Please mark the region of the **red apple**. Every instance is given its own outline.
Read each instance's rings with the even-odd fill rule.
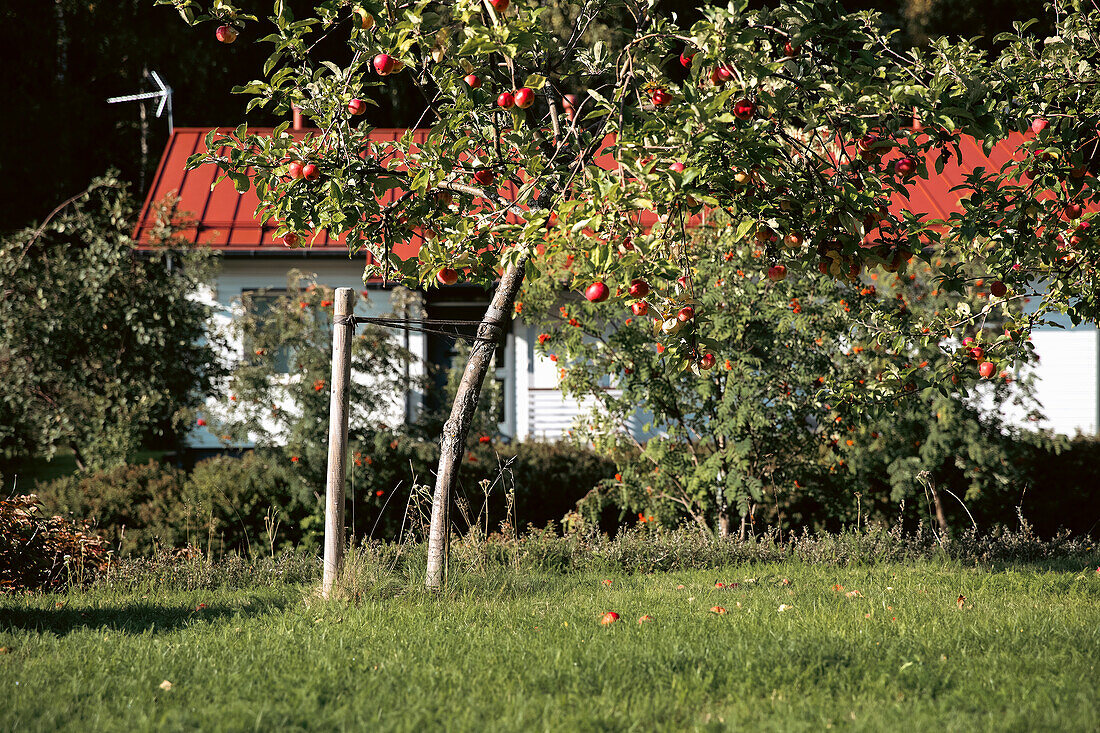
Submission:
[[[644,301],[640,301],[631,305],[631,309],[632,313],[636,316],[645,316],[648,312],[648,304]]]
[[[918,162],[914,159],[910,157],[903,157],[895,161],[894,166],[894,170],[897,175],[904,177],[909,177],[917,170]]]
[[[752,118],[756,110],[755,104],[750,100],[746,98],[742,98],[735,103],[734,108],[734,116],[738,119],[743,120],[747,120]]]
[[[1045,118],[1034,118],[1031,123],[1030,128],[1033,133],[1037,135],[1043,132],[1048,127],[1049,123]]]
[[[205,420],[201,418],[198,418],[196,422],[197,426],[202,427],[206,425],[207,424]]]
[[[601,281],[597,281],[588,286],[585,292],[585,297],[592,302],[602,302],[608,299],[610,292],[607,286]]]
[[[300,240],[299,235],[293,232],[289,232],[283,236],[283,241],[284,245],[290,247],[296,247]]]
[[[498,107],[505,109],[511,108],[515,103],[515,99],[511,92],[502,92],[497,98],[496,103]]]
[[[669,165],[668,170],[682,173],[685,169],[685,165],[677,160]]]
[[[785,246],[792,249],[800,248],[803,243],[803,238],[800,234],[792,232],[786,235],[784,239]]]
[[[464,77],[464,82],[472,89],[480,88],[482,85],[480,78],[474,74],[470,74]]]
[[[1074,202],[1070,202],[1065,205],[1063,211],[1068,219],[1078,219],[1084,212],[1084,208],[1081,204]]]
[[[689,280],[686,275],[682,275],[677,278],[676,282],[686,290],[689,286]]]
[[[787,268],[783,265],[780,264],[769,267],[767,274],[768,279],[774,282],[780,281],[786,278],[787,272]]]
[[[685,323],[693,319],[695,315],[695,311],[693,307],[689,306],[683,306],[677,314],[677,320],[683,323]]]
[[[787,57],[792,57],[797,56],[800,50],[800,46],[792,44],[789,40],[784,45],[784,52]]]
[[[371,14],[362,8],[355,8],[353,12],[355,16],[357,16],[359,27],[363,30],[370,30],[375,24],[375,20]]]
[[[384,76],[388,75],[394,71],[395,59],[387,54],[382,53],[375,56],[372,63],[375,70],[378,74]]]
[[[686,49],[680,54],[679,60],[682,66],[686,68],[690,68],[692,64],[692,60],[696,52]]]
[[[1003,281],[996,280],[991,283],[990,292],[996,297],[1004,297],[1007,292],[1007,287]]]
[[[715,365],[716,359],[713,353],[707,353],[700,359],[699,364],[700,368],[704,370],[709,370]]]
[[[473,174],[473,181],[480,186],[487,186],[492,185],[495,181],[495,175],[490,169],[480,169]]]
[[[501,13],[505,12],[508,8],[510,4],[510,0],[489,0],[490,3],[497,12]]]
[[[635,279],[631,281],[628,291],[631,297],[640,298],[644,298],[650,293],[650,287],[646,281],[641,279]]]
[[[236,30],[231,25],[221,25],[216,30],[216,39],[221,42],[227,44],[231,44],[236,40],[238,35]]]
[[[666,90],[658,88],[651,91],[651,100],[654,106],[660,107],[668,104],[672,99],[671,95]]]
[[[320,175],[319,168],[314,164],[308,163],[302,166],[301,173],[303,178],[308,181],[314,181],[318,179]]]
[[[875,146],[880,140],[879,134],[869,133],[860,138],[857,142],[857,146],[861,154],[865,156],[870,156],[880,152]]]
[[[298,161],[293,161],[288,164],[287,170],[287,174],[290,178],[295,179],[301,178],[303,174],[303,164]]]
[[[613,611],[607,611],[601,618],[600,624],[607,626],[612,624],[619,619],[619,614]],[[506,4],[507,4],[507,0],[498,0]]]
[[[458,279],[458,271],[449,267],[443,267],[437,274],[437,281],[443,285],[452,285],[456,283]]]
[[[723,84],[732,78],[732,72],[726,66],[718,66],[711,72],[710,79],[716,85]]]
[[[350,101],[348,105],[348,110],[351,115],[358,116],[365,113],[367,105],[365,101],[361,99],[355,98]]]
[[[514,99],[516,106],[522,109],[529,108],[534,102],[534,93],[530,88],[524,87],[515,91],[514,95]]]
[[[976,360],[981,359],[984,355],[984,349],[980,346],[974,346],[968,349],[968,353],[970,357]]]
[[[986,361],[980,364],[978,370],[981,377],[987,379],[991,377],[995,370],[994,362]]]

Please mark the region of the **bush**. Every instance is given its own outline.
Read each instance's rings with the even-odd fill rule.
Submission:
[[[686,521],[723,535],[750,524],[792,497],[799,499],[776,522],[838,530],[837,517],[856,519],[856,492],[893,512],[904,499],[915,512],[924,492],[916,477],[924,471],[963,497],[1001,490],[1019,477],[1013,458],[1049,440],[1010,427],[999,409],[1014,402],[1027,411],[1033,407],[1030,381],[997,377],[971,390],[965,386],[976,365],[960,363],[947,338],[906,346],[886,338],[868,315],[890,303],[890,320],[901,324],[958,308],[980,311],[983,293],[953,294],[938,285],[928,267],[912,262],[905,278],[886,269],[846,283],[811,271],[774,283],[766,274],[769,262],[761,242],[719,225],[713,233],[701,228],[688,242],[701,249],[688,286],[654,281],[642,316],[629,317],[622,299],[593,304],[569,296],[547,283],[527,283],[524,300],[541,331],[535,350],[556,360],[562,390],[595,405],[576,429],[616,461],[618,477],[587,503],[585,513],[611,505],[627,517],[674,526]],[[972,335],[986,345],[1001,337],[1002,322],[1020,306],[1013,305]],[[572,273],[573,257],[564,251],[548,257],[547,266]],[[671,342],[653,345],[657,330],[680,335]],[[682,324],[672,315],[690,304],[695,313]],[[977,409],[978,397],[993,409]]]
[[[1059,452],[1035,451],[1029,455],[1025,471],[1026,479],[1013,494],[1012,512],[1018,505],[1026,518],[1042,536],[1050,536],[1060,529],[1065,529],[1077,534],[1089,534],[1095,537],[1100,529],[1100,436],[1078,436]],[[1001,517],[1000,522],[1011,521]]]
[[[93,580],[108,567],[110,556],[106,543],[89,531],[88,522],[77,522],[60,517],[46,515],[37,496],[27,495],[0,501],[0,592],[50,590],[71,584],[82,584]]]
[[[200,533],[197,513],[182,501],[185,473],[171,466],[152,461],[139,465],[126,465],[99,471],[82,472],[37,486],[36,491],[47,509],[79,519],[91,520],[99,533],[121,554],[151,554],[157,546],[181,546]]]
[[[564,442],[539,442],[503,443],[488,436],[474,435],[465,457],[455,497],[456,507],[451,520],[461,529],[480,525],[482,534],[497,530],[505,520],[515,529],[531,524],[540,527],[569,513],[592,488],[615,474],[613,462],[589,450]],[[361,439],[354,450],[349,480],[348,523],[357,537],[399,539],[403,522],[416,533],[428,510],[423,504],[434,483],[434,472],[439,456],[438,444],[382,430]]]
[[[248,452],[243,457],[219,456],[198,462],[184,485],[181,502],[196,522],[200,535],[192,538],[211,558],[233,553],[249,556],[261,548],[267,554],[301,545],[307,548],[318,546],[323,535],[323,516],[320,512],[320,499],[302,483],[292,469],[282,463],[280,454],[273,452]]]
[[[208,556],[272,554],[294,548],[309,550],[320,546],[324,528],[323,501],[325,487],[304,480],[285,451],[267,450],[210,458],[197,463],[189,475],[175,467],[154,463],[77,474],[37,486],[43,503],[53,511],[94,522],[102,536],[124,556],[152,556],[158,549],[195,545]],[[460,529],[477,524],[484,534],[497,530],[506,519],[514,525],[542,525],[561,518],[594,486],[614,473],[612,462],[568,443],[519,443],[481,442],[476,435],[463,469],[457,498],[461,503],[453,518]],[[399,539],[403,520],[415,536],[428,518],[423,486],[432,484],[439,453],[438,444],[396,432],[380,431],[358,436],[349,473],[346,520],[351,536]]]
[[[51,457],[61,448],[69,448],[80,468],[103,468],[132,462],[142,448],[176,447],[194,423],[194,414],[221,374],[215,358],[218,339],[205,328],[212,310],[194,295],[212,276],[217,263],[214,252],[176,238],[177,225],[168,225],[171,207],[157,207],[159,224],[154,232],[155,246],[136,256],[131,232],[138,207],[126,185],[109,172],[40,226],[0,236],[0,279],[4,284],[0,310],[0,380],[6,387],[0,394],[0,472],[10,473],[33,456]]]

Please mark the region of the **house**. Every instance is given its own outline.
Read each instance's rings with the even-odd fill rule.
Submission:
[[[276,291],[284,287],[290,268],[316,273],[320,282],[333,287],[352,287],[370,296],[357,305],[358,315],[381,315],[392,311],[391,290],[378,281],[362,285],[365,255],[350,257],[341,239],[321,231],[310,249],[288,249],[273,239],[274,227],[262,225],[252,217],[258,201],[253,190],[239,195],[227,179],[210,190],[218,172],[213,164],[186,171],[186,158],[202,149],[206,128],[177,128],[170,137],[136,225],[135,239],[146,242],[155,220],[155,203],[170,195],[178,196],[178,209],[194,219],[181,234],[192,242],[207,244],[222,253],[222,269],[208,297],[217,306],[217,319],[229,320],[244,294],[261,289]],[[1063,329],[1045,327],[1035,331],[1032,339],[1041,358],[1035,373],[1038,380],[1038,396],[1048,420],[1040,425],[1068,435],[1079,431],[1095,435],[1100,427],[1100,334],[1094,326]],[[557,366],[535,353],[533,329],[518,319],[513,322],[498,356],[494,374],[504,398],[499,433],[519,439],[560,437],[587,408],[564,396],[557,387]],[[979,165],[1001,167],[1013,154],[1017,141],[1001,142],[986,156],[975,140],[963,138],[964,163],[948,162],[942,175],[914,181],[909,203],[896,196],[891,208],[910,207],[944,217],[959,204],[952,188],[962,182],[966,172]],[[479,320],[489,297],[480,288],[458,285],[428,290],[419,294],[423,318]],[[405,345],[424,363],[448,366],[454,349],[450,338],[404,331]],[[409,395],[402,414],[392,415],[395,422],[413,418],[424,403],[425,395]],[[197,430],[192,443],[197,449],[220,447],[215,436]],[[397,139],[405,130],[376,129],[371,138],[381,142]],[[413,240],[395,248],[402,257],[414,256],[419,244]],[[296,123],[290,134],[302,136],[309,132]]]

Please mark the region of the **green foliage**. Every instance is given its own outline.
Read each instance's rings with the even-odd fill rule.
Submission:
[[[971,40],[935,39],[924,49],[900,54],[875,13],[845,13],[837,3],[795,0],[751,11],[746,3],[700,8],[687,27],[639,2],[569,4],[576,32],[565,37],[543,19],[563,9],[517,1],[505,13],[466,0],[450,5],[395,8],[365,2],[377,23],[364,31],[350,3],[324,2],[302,16],[277,1],[264,42],[272,47],[262,77],[237,88],[253,106],[284,112],[296,104],[325,132],[315,136],[256,135],[243,125],[228,133],[210,132],[206,150],[195,153],[188,165],[214,164],[241,189],[254,186],[260,200],[257,213],[303,244],[319,229],[346,232],[352,250],[370,249],[372,270],[430,287],[442,267],[463,269],[469,281],[489,283],[506,267],[523,264],[528,280],[546,274],[543,253],[559,247],[576,257],[565,284],[578,290],[599,279],[614,288],[644,277],[672,301],[671,282],[714,253],[688,244],[687,227],[723,211],[740,240],[763,227],[778,239],[793,234],[800,243],[790,247],[767,244],[764,255],[803,281],[816,268],[849,283],[869,266],[923,260],[944,292],[961,292],[982,277],[1004,281],[1008,291],[967,312],[928,310],[918,318],[897,318],[894,302],[868,303],[865,318],[897,352],[935,351],[945,332],[979,328],[987,320],[1017,315],[1023,297],[1040,300],[1037,311],[1013,325],[1024,334],[1050,312],[1068,312],[1075,320],[1096,318],[1096,244],[1076,214],[1063,216],[1062,202],[1090,203],[1095,193],[1087,150],[1100,104],[1095,76],[1094,15],[1074,12],[1061,0],[1049,7],[1058,36],[1043,40],[1025,31],[999,39],[996,57]],[[961,134],[976,136],[988,148],[1026,125],[1035,114],[1050,116],[1050,129],[1023,144],[1024,159],[999,171],[978,170],[958,189],[961,213],[917,210],[913,188],[962,156]],[[390,145],[370,142],[371,125],[348,112],[351,98],[370,98],[393,80],[372,74],[371,59],[384,52],[405,67],[399,73],[423,91],[430,128],[425,141],[408,134]],[[255,20],[230,2],[160,1],[175,6],[191,24],[213,19],[248,27]],[[991,336],[985,357],[997,372],[1017,358],[1017,337]],[[522,86],[535,90],[536,104],[528,109],[494,105],[496,94]],[[400,260],[393,245],[422,237],[417,259]],[[911,376],[883,381],[883,391],[931,386]],[[293,160],[318,165],[315,181],[289,176]],[[833,403],[858,406],[853,392],[827,381]],[[589,27],[602,22],[615,29],[606,40],[581,41]],[[955,355],[956,379],[977,382],[963,355]],[[312,40],[337,39],[347,52],[329,55]],[[652,335],[674,353],[685,344],[673,333]],[[889,202],[909,199],[909,209],[886,214]],[[711,314],[702,311],[696,325],[705,338]],[[472,72],[484,83],[473,89],[462,79]],[[1057,205],[1036,205],[1053,190]]]
[[[189,539],[209,557],[220,557],[229,554],[251,557],[294,548],[311,549],[318,547],[323,533],[323,518],[316,510],[317,499],[279,451],[251,451],[240,457],[220,456],[198,462],[187,478],[178,500],[198,526]]]
[[[80,473],[37,486],[35,490],[47,510],[81,520],[92,521],[97,532],[121,555],[150,554],[158,547],[179,547],[206,538],[198,508],[183,501],[186,476],[181,470],[165,464],[150,461],[141,465],[127,465]]]
[[[910,323],[939,310],[977,310],[988,296],[980,287],[967,300],[945,294],[930,280],[928,269],[912,265],[903,276],[884,269],[847,284],[816,272],[770,281],[764,241],[745,246],[718,221],[713,232],[698,232],[693,266],[671,288],[661,283],[645,296],[628,298],[647,311],[633,316],[620,300],[596,304],[567,298],[555,316],[544,319],[537,349],[558,361],[563,391],[595,400],[596,408],[585,420],[586,435],[616,460],[619,475],[591,497],[586,511],[598,513],[607,502],[644,522],[676,522],[685,516],[707,530],[729,531],[733,516],[755,516],[786,529],[809,526],[839,527],[858,491],[887,516],[904,499],[915,513],[923,490],[915,477],[923,471],[972,500],[984,492],[1002,497],[1029,474],[1017,462],[1030,452],[1048,450],[1050,440],[1012,427],[998,407],[1030,408],[1030,386],[1002,378],[989,381],[980,391],[995,409],[984,411],[961,385],[955,352],[963,350],[949,339],[919,350],[885,337],[877,316],[885,312],[894,323]],[[552,313],[550,305],[564,296],[557,288],[529,284],[523,300],[532,313]],[[569,269],[576,260],[548,250],[546,266]],[[975,343],[987,343],[1000,329],[989,320]],[[654,345],[654,334],[662,330],[676,336],[678,343]],[[682,323],[675,316],[686,306],[698,314]],[[1030,352],[1020,344],[1017,358],[1026,362]],[[703,367],[706,354],[713,356],[712,369]]]
[[[212,274],[213,260],[208,252],[184,246],[172,238],[172,227],[164,226],[153,249],[139,253],[129,235],[135,213],[133,201],[124,184],[110,174],[93,182],[88,190],[66,203],[45,224],[0,238],[0,379],[6,387],[0,395],[0,462],[9,464],[33,454],[51,457],[61,445],[72,448],[79,463],[89,468],[122,465],[147,445],[174,445],[193,422],[193,409],[201,404],[218,372],[213,359],[213,347],[205,331],[209,309],[192,296]]]
[[[214,559],[232,554],[253,558],[291,549],[315,550],[323,537],[322,485],[312,484],[285,450],[275,448],[246,452],[242,457],[221,456],[199,461],[189,473],[158,462],[81,473],[40,484],[34,489],[49,510],[95,523],[96,531],[125,557],[152,557],[158,549],[195,547]],[[588,450],[565,443],[502,443],[477,435],[468,453],[459,492],[467,517],[456,516],[456,524],[465,531],[477,526],[482,535],[497,531],[505,521],[516,531],[529,524],[545,526],[573,510],[578,500],[614,472],[613,464]],[[353,445],[348,480],[346,516],[350,537],[394,540],[423,534],[424,489],[439,458],[439,444],[391,430],[360,433]]]
[[[44,514],[42,505],[34,495],[0,499],[0,594],[56,590],[90,583],[106,570],[110,561],[110,553],[104,541],[90,531],[88,521],[81,522]]]
[[[123,556],[153,556],[156,550],[195,546],[210,556],[267,554],[290,548],[314,548],[323,533],[323,522],[314,493],[278,452],[250,452],[239,458],[224,456],[207,459],[196,464],[190,474],[169,465],[153,462],[78,474],[38,485],[36,491],[50,510],[95,523],[98,532]]]

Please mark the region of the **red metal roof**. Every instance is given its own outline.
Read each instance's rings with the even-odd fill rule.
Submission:
[[[208,128],[176,128],[171,135],[142,208],[133,237],[140,243],[147,243],[155,221],[155,204],[172,195],[179,197],[176,206],[180,222],[185,224],[179,235],[194,243],[202,243],[226,252],[290,251],[274,238],[274,221],[264,225],[253,215],[259,202],[254,189],[238,195],[230,179],[223,180],[210,190],[219,170],[211,163],[192,170],[186,168],[186,158],[204,149],[203,144]],[[345,249],[343,238],[322,230],[311,241],[311,249],[344,253]],[[371,134],[372,141],[387,142],[396,140],[406,131],[399,129],[376,129]],[[414,255],[420,246],[418,242],[395,246],[395,250],[402,258]],[[288,133],[299,138],[311,133],[316,134],[317,130],[292,130]],[[270,136],[273,128],[250,128],[250,132]],[[413,138],[419,142],[426,138],[427,130],[417,130]],[[396,194],[390,191],[384,201],[390,201]],[[219,132],[230,133],[233,128],[222,128]]]
[[[134,235],[137,242],[147,242],[155,220],[154,204],[173,194],[178,196],[177,210],[186,224],[181,234],[191,242],[207,244],[226,253],[294,252],[273,239],[273,224],[263,225],[253,217],[258,201],[254,190],[239,195],[228,178],[210,190],[218,172],[212,163],[189,171],[184,163],[189,156],[201,150],[207,128],[178,128],[171,135],[142,209]],[[995,171],[1018,156],[1017,150],[1025,135],[1015,135],[998,143],[987,157],[973,138],[965,137],[961,139],[962,161],[951,159],[945,166],[942,174],[936,176],[932,157],[927,161],[930,179],[915,178],[909,188],[909,199],[894,193],[890,208],[893,214],[906,209],[942,218],[960,209],[958,194],[950,190],[964,181],[967,174],[980,165]],[[322,230],[311,243],[314,251],[345,253],[344,241]],[[406,132],[401,129],[376,129],[371,134],[371,139],[380,142],[394,141]],[[394,248],[396,253],[405,258],[415,255],[419,248],[419,237]],[[427,134],[426,129],[414,132],[415,142],[423,142]],[[615,165],[609,155],[597,161],[603,167]],[[298,130],[289,133],[301,137],[316,130]],[[259,134],[271,134],[271,127],[250,130]],[[384,200],[391,201],[397,194],[391,190]]]

